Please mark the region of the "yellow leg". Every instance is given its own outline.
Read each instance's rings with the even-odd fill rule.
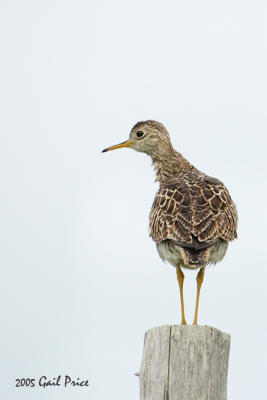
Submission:
[[[185,319],[184,306],[183,291],[183,287],[184,275],[182,271],[180,266],[177,266],[176,270],[177,274],[177,277],[179,285],[180,292],[181,306],[182,319],[181,323],[182,325],[186,325],[187,324]]]
[[[205,268],[206,267],[202,268],[201,268],[198,273],[197,276],[196,281],[197,279],[197,295],[196,300],[195,313],[194,318],[193,325],[197,325],[198,312],[199,302],[200,292],[204,276]]]

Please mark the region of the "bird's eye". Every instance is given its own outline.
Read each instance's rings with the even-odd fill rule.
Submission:
[[[136,134],[137,137],[141,138],[144,134],[144,132],[142,131],[137,131]]]

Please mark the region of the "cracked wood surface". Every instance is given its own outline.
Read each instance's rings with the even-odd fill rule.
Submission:
[[[230,335],[208,326],[162,326],[151,329],[146,332],[143,356],[140,374],[140,400],[227,400],[227,380],[228,364],[230,345]]]

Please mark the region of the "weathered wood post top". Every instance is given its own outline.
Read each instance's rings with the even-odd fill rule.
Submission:
[[[230,335],[208,326],[180,325],[176,326],[162,326],[151,329],[146,332],[141,370],[139,374],[140,378],[140,400],[227,400],[227,380],[228,364],[230,345]]]

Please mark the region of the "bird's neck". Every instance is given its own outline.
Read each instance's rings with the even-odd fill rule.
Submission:
[[[161,185],[165,183],[170,179],[175,177],[187,171],[196,168],[178,152],[173,149],[167,153],[163,155],[161,153],[160,157],[156,155],[152,155],[152,161],[156,174],[156,179]]]

